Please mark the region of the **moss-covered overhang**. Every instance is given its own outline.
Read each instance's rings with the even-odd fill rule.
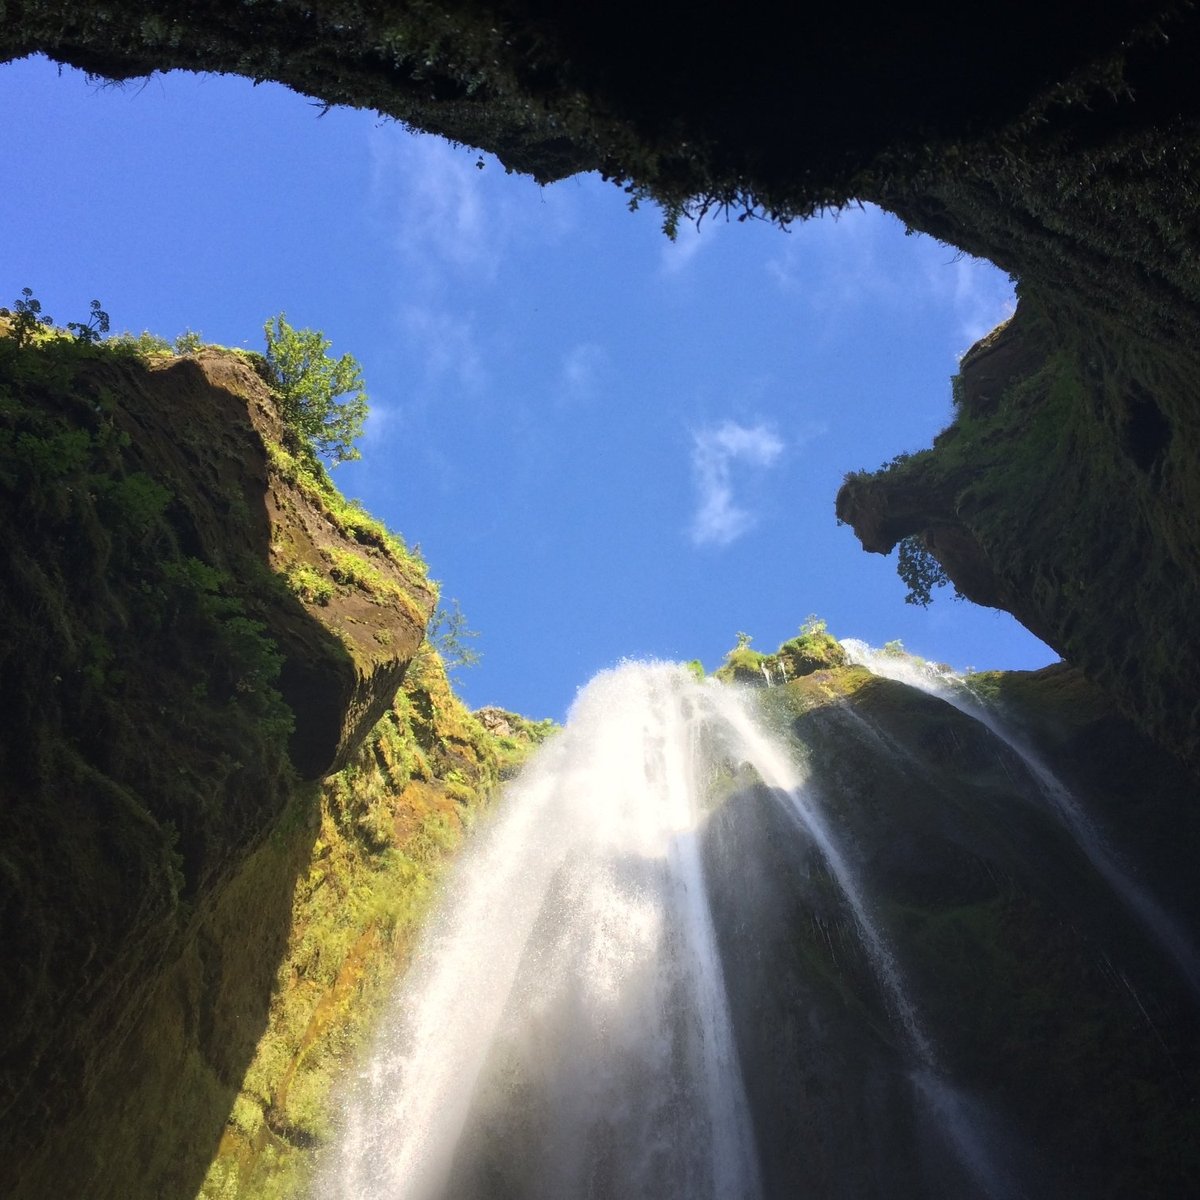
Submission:
[[[958,6],[793,6],[781,13],[746,9],[727,0],[559,4],[541,0],[454,0],[369,4],[356,0],[264,0],[74,4],[59,0],[7,0],[0,30],[0,61],[38,51],[107,79],[122,79],[170,68],[231,73],[284,83],[325,103],[367,108],[497,153],[506,164],[545,180],[597,167],[668,199],[747,196],[773,211],[798,213],[909,182],[948,151],[1041,121],[1054,98],[1095,101],[1150,52],[1161,92],[1163,47],[1188,42],[1193,23],[1185,5],[1127,0],[1098,7],[1081,0],[1006,5],[981,37],[976,15]]]
[[[1195,404],[1200,370],[1191,346],[1167,347],[1026,297],[1013,320],[982,341],[962,361],[955,422],[926,450],[873,474],[850,475],[837,497],[838,517],[852,526],[867,550],[887,554],[901,538],[917,536],[938,559],[961,592],[978,603],[1005,609],[1108,691],[1133,721],[1200,771],[1200,642],[1196,615],[1200,610],[1200,408]]]

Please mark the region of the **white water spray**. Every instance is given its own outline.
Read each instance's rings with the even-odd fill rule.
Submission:
[[[914,1061],[910,1077],[920,1101],[946,1140],[946,1145],[981,1194],[993,1200],[1010,1200],[1018,1194],[991,1148],[992,1134],[988,1114],[968,1100],[939,1067],[933,1041],[925,1030],[892,949],[871,912],[860,879],[840,847],[839,840],[812,799],[804,777],[791,757],[760,731],[747,708],[747,695],[724,689],[713,696],[714,706],[737,736],[739,746],[765,784],[779,797],[797,826],[814,841],[850,907],[877,978],[907,1038]]]
[[[512,788],[497,819],[466,855],[371,1063],[350,1102],[342,1154],[317,1193],[352,1200],[419,1200],[500,1195],[556,1200],[566,1197],[658,1197],[664,1200],[756,1200],[760,1194],[757,1161],[707,896],[698,836],[703,816],[692,747],[705,690],[675,665],[633,665],[599,675],[579,697],[567,726]]]
[[[1182,925],[1146,890],[1068,788],[1025,741],[955,675],[905,656],[882,652],[857,639],[841,640],[849,662],[866,667],[873,674],[912,686],[942,700],[985,727],[1022,761],[1051,811],[1102,878],[1172,960],[1193,991],[1200,996],[1200,953]]]
[[[816,845],[850,906],[870,959],[888,999],[909,1039],[917,1059],[923,1067],[936,1070],[932,1044],[919,1021],[890,948],[870,912],[859,879],[842,853],[834,836],[820,812],[810,801],[805,788],[805,780],[791,757],[761,733],[746,707],[746,696],[731,690],[713,694],[712,701],[730,728],[736,733],[741,750],[767,787],[778,796],[797,825]]]

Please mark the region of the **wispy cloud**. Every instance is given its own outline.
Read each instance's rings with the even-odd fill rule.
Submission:
[[[499,262],[506,230],[485,207],[476,154],[435,137],[403,136],[399,130],[385,128],[371,139],[372,171],[371,198],[379,217],[393,228],[393,245],[410,264],[429,270],[450,268],[460,273],[473,272],[494,275]]]
[[[493,282],[509,249],[518,240],[554,246],[571,233],[578,215],[569,190],[560,185],[540,188],[531,180],[512,179],[494,158],[430,135],[414,134],[387,124],[372,131],[369,142],[371,168],[369,203],[375,219],[390,230],[392,245],[423,288],[438,287],[467,278],[478,284]]]
[[[361,449],[367,451],[386,442],[389,436],[394,433],[397,420],[400,414],[396,407],[381,401],[376,397],[372,396],[370,405],[363,432]]]
[[[807,295],[822,309],[850,307],[871,299],[900,300],[903,293],[898,281],[883,267],[882,254],[895,219],[876,207],[855,205],[836,213],[831,213],[794,225],[779,241],[777,252],[766,261],[766,270],[782,291]]]
[[[893,309],[949,308],[967,344],[973,342],[1011,314],[1015,306],[1011,281],[990,263],[966,255],[930,237],[917,235],[899,242],[894,234],[901,225],[897,218],[869,204],[796,225],[765,264],[767,273],[782,291],[807,295],[815,311],[829,320],[841,320],[867,303],[881,304]]]
[[[930,288],[951,304],[962,336],[969,347],[1015,311],[1015,296],[1012,281],[989,263],[963,254],[956,254],[950,247],[939,247],[945,254],[940,271],[931,259],[928,274]]]
[[[431,306],[408,305],[401,312],[401,323],[407,340],[416,356],[422,361],[427,383],[440,387],[449,385],[463,392],[477,393],[483,390],[487,381],[487,374],[474,323],[470,316]]]
[[[693,434],[692,467],[698,493],[698,504],[690,529],[690,537],[695,545],[727,546],[750,530],[757,521],[756,515],[735,500],[733,485],[733,467],[766,469],[775,464],[783,452],[784,443],[767,425],[746,426],[727,420],[718,425],[706,427]]]
[[[563,357],[559,381],[560,396],[566,402],[573,405],[587,402],[594,398],[599,388],[600,379],[607,362],[608,355],[601,346],[591,341],[574,345]]]
[[[695,222],[688,220],[681,221],[674,240],[665,240],[660,253],[660,262],[662,270],[665,274],[672,275],[682,272],[695,258],[702,249],[710,244],[716,235],[718,221],[710,220]]]

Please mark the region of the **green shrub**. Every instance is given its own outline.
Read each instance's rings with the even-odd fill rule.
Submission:
[[[111,338],[107,344],[113,348],[124,349],[140,354],[171,353],[172,349],[171,343],[166,339],[147,330],[143,330],[139,335],[126,331]]]
[[[299,448],[323,457],[335,464],[361,457],[354,444],[361,435],[368,410],[360,365],[349,353],[336,360],[327,355],[330,343],[320,331],[293,329],[282,312],[264,324],[268,361],[284,422]]]
[[[32,344],[40,327],[52,327],[54,318],[47,314],[43,314],[40,301],[35,298],[31,288],[25,286],[22,290],[22,298],[15,300],[11,315],[11,334],[18,347]]]
[[[101,308],[101,302],[97,299],[93,299],[90,304],[90,313],[86,322],[67,322],[67,329],[73,333],[78,341],[87,344],[93,344],[99,342],[102,336],[108,333],[110,326],[109,314]]]
[[[146,529],[163,515],[172,497],[170,491],[143,472],[134,472],[119,479],[105,482],[103,486],[97,485],[97,490],[122,526],[139,531]]]
[[[468,641],[479,636],[478,631],[470,629],[457,599],[451,598],[449,607],[439,606],[431,616],[427,626],[427,640],[437,651],[449,673],[459,668],[477,665],[481,658],[481,653],[469,645]]]
[[[901,539],[898,545],[898,556],[897,573],[908,588],[905,603],[926,607],[931,603],[933,588],[946,586],[950,581],[942,565],[927,548],[918,534]]]

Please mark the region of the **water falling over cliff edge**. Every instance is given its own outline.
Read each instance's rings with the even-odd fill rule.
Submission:
[[[1028,1197],[1174,1194],[1196,1167],[1197,1010],[1192,988],[1042,798],[1037,779],[992,729],[937,697],[855,666],[825,671],[753,695],[695,679],[670,664],[629,664],[596,677],[580,695],[565,731],[538,755],[466,855],[369,1060],[349,1087],[340,1145],[328,1154],[316,1193],[350,1200],[605,1197],[683,1200],[792,1197]]]

